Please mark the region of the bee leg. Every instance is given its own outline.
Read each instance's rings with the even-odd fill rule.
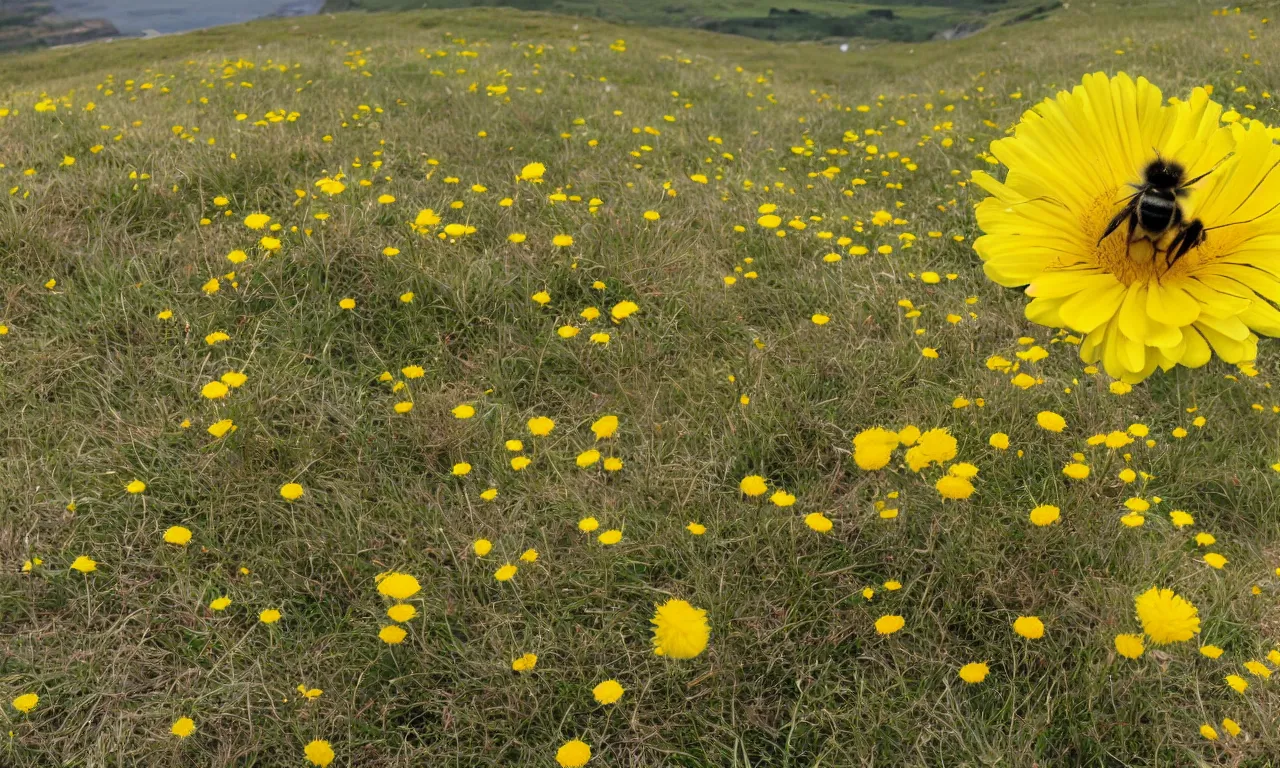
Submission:
[[[1098,246],[1119,227],[1127,218],[1129,225],[1128,230],[1130,238],[1135,230],[1137,225],[1137,221],[1136,210],[1137,208],[1136,199],[1127,205],[1110,221],[1106,229],[1097,242]]]
[[[1193,219],[1182,229],[1170,244],[1166,252],[1166,265],[1170,268],[1189,251],[1203,242],[1205,238],[1205,227],[1199,219]]]

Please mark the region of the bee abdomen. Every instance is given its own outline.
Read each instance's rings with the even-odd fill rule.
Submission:
[[[1178,210],[1178,205],[1174,200],[1152,195],[1144,195],[1140,201],[1137,210],[1138,222],[1142,229],[1153,234],[1158,234],[1163,232],[1173,224]]]

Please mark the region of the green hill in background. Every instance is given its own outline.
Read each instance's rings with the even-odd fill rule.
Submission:
[[[673,0],[635,3],[628,0],[328,0],[325,11],[364,10],[374,11],[490,7],[502,7],[576,15],[645,25],[689,27],[778,41],[860,38],[913,42],[937,38],[962,37],[989,26],[1040,18],[1062,6],[1059,0],[887,0],[871,3],[847,2],[843,0],[794,0],[777,5],[767,0]]]

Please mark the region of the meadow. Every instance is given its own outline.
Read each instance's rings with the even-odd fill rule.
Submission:
[[[1274,765],[1279,752],[1280,534],[1279,348],[1263,338],[1254,361],[1175,368],[1129,386],[1081,359],[1080,334],[1026,320],[1027,297],[984,277],[973,171],[1004,175],[990,148],[1035,104],[1097,71],[1146,76],[1172,98],[1207,85],[1233,115],[1276,124],[1274,23],[1263,12],[1158,2],[1091,5],[949,43],[879,45],[857,52],[512,11],[425,11],[276,20],[185,35],[0,57],[0,440],[0,766],[581,766],[628,766],[1077,765]],[[1151,587],[1172,589],[1199,609],[1195,637],[1163,645],[1134,608]],[[706,612],[705,649],[695,615],[651,622],[674,599]]]

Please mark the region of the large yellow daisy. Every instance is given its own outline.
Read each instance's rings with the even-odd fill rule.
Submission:
[[[1110,376],[1129,382],[1141,381],[1157,368],[1205,365],[1214,353],[1230,364],[1250,363],[1256,356],[1258,334],[1280,336],[1280,277],[1280,151],[1261,122],[1222,124],[1223,108],[1199,87],[1188,100],[1164,102],[1160,90],[1146,80],[1097,73],[1025,113],[1011,136],[991,143],[991,154],[1009,169],[1004,182],[977,171],[973,182],[992,195],[977,207],[977,221],[985,234],[974,243],[988,277],[1002,286],[1024,288],[1031,300],[1025,314],[1032,322],[1082,333],[1081,356],[1088,363],[1100,362]],[[1199,220],[1205,228],[1203,240],[1177,260],[1171,259],[1170,245],[1179,227],[1152,238],[1138,230],[1131,238],[1125,225],[1101,241],[1108,224],[1124,207],[1143,180],[1143,169],[1158,157],[1181,164],[1187,180],[1207,174],[1178,199],[1186,221]]]

